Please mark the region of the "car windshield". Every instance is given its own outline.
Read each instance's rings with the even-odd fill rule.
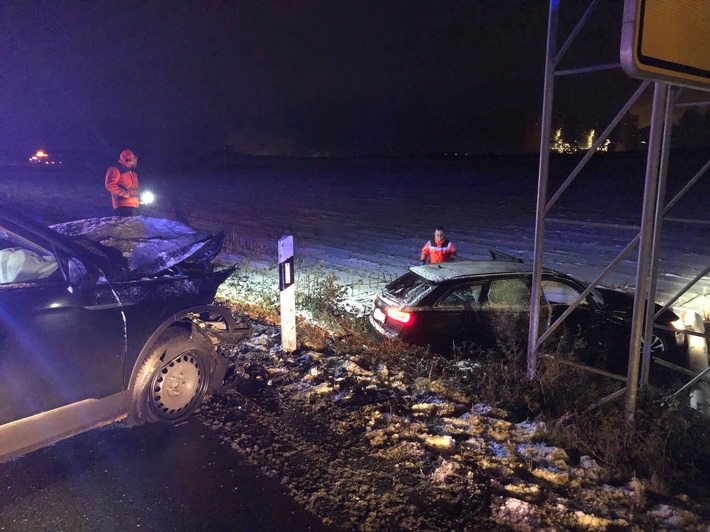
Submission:
[[[424,278],[412,272],[409,272],[387,285],[384,289],[384,293],[400,300],[403,304],[408,305],[414,304],[424,296],[432,291],[437,284]]]

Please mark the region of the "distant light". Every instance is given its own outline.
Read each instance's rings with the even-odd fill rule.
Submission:
[[[49,155],[42,149],[38,149],[34,155],[29,158],[29,162],[34,164],[36,163],[40,163],[44,162],[44,164],[50,164],[49,159]]]
[[[150,191],[145,191],[141,193],[140,199],[142,204],[150,204],[154,202],[155,198],[154,194]]]

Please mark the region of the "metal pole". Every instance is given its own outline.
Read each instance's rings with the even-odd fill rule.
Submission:
[[[660,165],[658,180],[658,187],[655,208],[650,267],[649,283],[643,336],[644,340],[641,368],[641,375],[640,384],[642,388],[648,386],[651,358],[652,336],[655,308],[658,268],[658,264],[661,254],[661,245],[663,214],[667,181],[667,174],[671,144],[673,101],[676,92],[671,88],[667,90]]]
[[[588,286],[575,300],[538,339],[538,348],[566,318],[591,292],[606,276],[612,270],[625,258],[638,243],[640,235],[636,235],[628,245],[617,256],[594,281],[589,284]]]
[[[546,53],[542,115],[537,199],[534,252],[533,273],[529,327],[527,362],[527,377],[529,381],[535,377],[537,362],[537,341],[539,322],[542,268],[542,258],[544,246],[544,209],[546,201],[549,169],[551,129],[555,64],[554,59],[556,54],[559,12],[559,0],[550,0]]]
[[[610,63],[606,64],[603,64],[586,67],[582,67],[557,71],[555,74],[557,77],[580,74],[590,73],[609,70],[621,68],[621,63]]]
[[[640,341],[642,333],[648,283],[650,257],[653,232],[653,219],[659,169],[660,153],[663,141],[663,123],[665,116],[666,95],[668,90],[668,84],[660,82],[655,82],[654,94],[646,172],[641,228],[641,234],[638,257],[636,280],[636,291],[634,301],[627,376],[627,391],[625,399],[625,418],[628,423],[633,423],[637,399],[640,355]]]
[[[545,213],[546,215],[559,198],[573,181],[589,160],[596,152],[597,147],[605,140],[633,105],[640,97],[649,85],[650,81],[644,81],[617,114],[607,127],[601,134],[593,146],[585,154],[581,160],[545,206]]]
[[[566,40],[560,48],[554,59],[554,63],[555,65],[559,64],[563,57],[591,16],[599,3],[600,0],[592,0],[584,14]],[[559,0],[558,0],[557,4],[559,4]]]
[[[681,297],[694,285],[701,279],[710,272],[710,265],[709,265],[700,272],[677,293],[660,309],[658,311],[654,317],[656,319],[661,316],[663,312],[669,308]]]
[[[698,374],[691,380],[669,397],[674,397],[693,386],[697,382],[704,378],[708,374],[710,373],[710,366]]]
[[[694,185],[710,168],[710,159],[705,164],[689,181],[676,195],[667,205],[664,210],[664,214],[667,214],[676,204]]]

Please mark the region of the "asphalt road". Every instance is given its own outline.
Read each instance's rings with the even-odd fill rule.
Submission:
[[[241,463],[236,452],[218,441],[216,435],[197,420],[193,419],[178,426],[153,424],[131,429],[109,427],[92,431],[0,465],[0,531],[123,531],[130,530],[175,531],[327,530],[319,520],[301,508],[286,495],[278,482]]]

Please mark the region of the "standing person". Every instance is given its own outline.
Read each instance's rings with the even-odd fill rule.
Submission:
[[[138,177],[135,169],[137,166],[137,158],[131,150],[127,149],[121,152],[118,165],[109,167],[107,170],[105,178],[105,187],[111,194],[112,203],[116,216],[127,217],[137,215],[137,210],[140,204],[139,197],[139,190]]]
[[[425,243],[421,253],[420,265],[424,265],[428,256],[431,263],[432,264],[451,261],[456,252],[455,246],[452,242],[445,238],[445,231],[443,227],[439,226],[435,228],[434,239]]]

